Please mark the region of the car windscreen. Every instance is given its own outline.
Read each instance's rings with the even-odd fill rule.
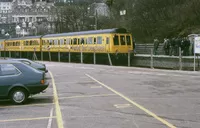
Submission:
[[[21,70],[25,71],[30,70],[37,73],[41,73],[42,72],[30,66],[23,63],[17,63],[15,64],[17,68],[18,66],[20,69]]]

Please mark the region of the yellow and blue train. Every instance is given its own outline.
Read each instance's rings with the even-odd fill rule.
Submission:
[[[51,53],[55,52],[64,53],[68,52],[77,53],[83,52],[84,53],[116,53],[127,53],[133,51],[133,41],[131,33],[128,33],[126,29],[124,28],[112,28],[114,29],[92,30],[88,31],[72,32],[67,33],[51,34],[44,35],[38,36],[27,36],[23,37],[6,39],[0,43],[0,51],[9,52],[35,52],[39,53],[51,52]]]

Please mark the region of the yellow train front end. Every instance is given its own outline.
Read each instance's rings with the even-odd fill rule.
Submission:
[[[131,34],[111,34],[111,38],[112,37],[110,42],[111,42],[109,51],[111,52],[109,53],[125,53],[132,52],[133,50],[133,43]]]

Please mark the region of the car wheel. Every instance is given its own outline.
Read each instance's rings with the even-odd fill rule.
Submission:
[[[25,102],[27,99],[28,98],[27,94],[25,90],[20,88],[15,88],[17,89],[12,90],[10,94],[10,100],[15,104],[21,104],[25,103]]]

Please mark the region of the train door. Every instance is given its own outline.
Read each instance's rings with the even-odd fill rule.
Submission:
[[[112,42],[113,42],[111,46],[113,47],[110,47],[110,52],[114,53],[118,53],[120,48],[120,39],[119,41],[120,37],[118,34],[114,34],[112,38]]]
[[[119,40],[120,44],[119,52],[123,52],[121,53],[127,52],[127,47],[126,36],[124,34],[120,34],[119,36]]]
[[[126,35],[126,40],[128,51],[133,51],[131,50],[135,49],[135,45],[133,48],[133,44],[132,37],[131,35]],[[135,42],[134,41],[134,43],[135,43]]]
[[[106,36],[105,39],[105,47],[106,51],[104,52],[109,53],[110,51],[110,36]]]

